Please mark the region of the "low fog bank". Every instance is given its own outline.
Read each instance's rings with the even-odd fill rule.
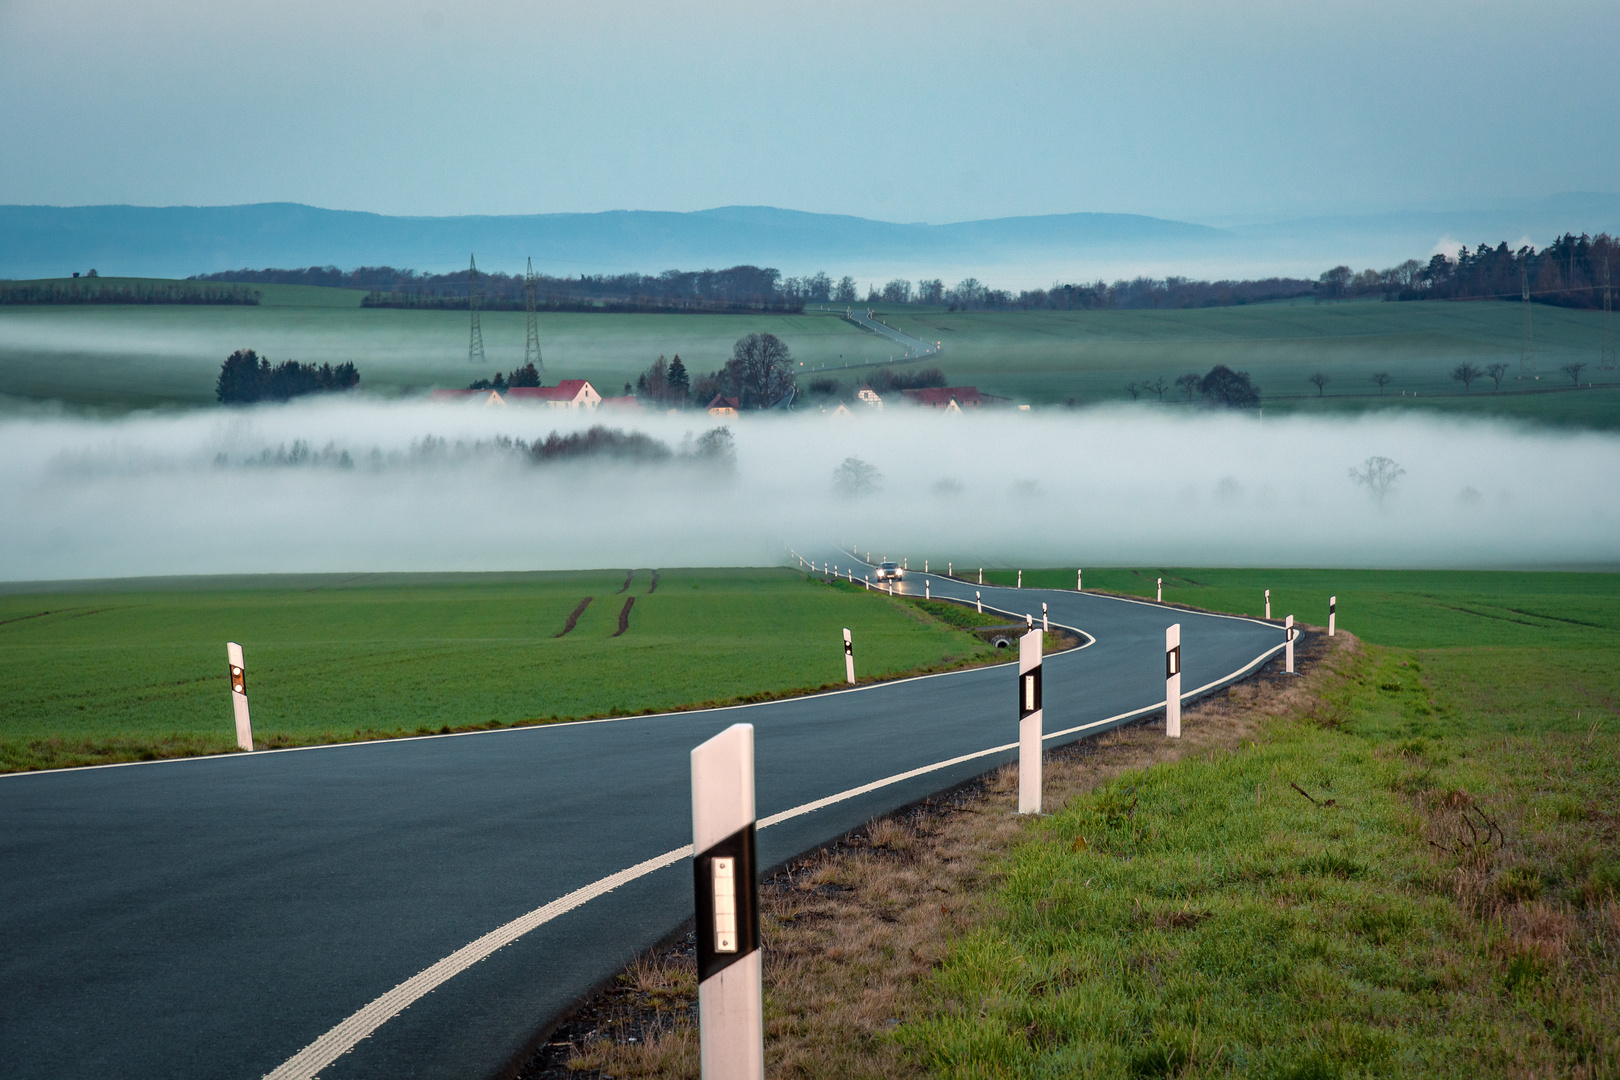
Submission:
[[[836,419],[820,415],[744,417],[729,424],[735,446],[726,447],[710,417],[568,413],[345,399],[103,420],[40,414],[0,418],[0,580],[28,580],[183,574],[343,571],[489,570],[778,563],[789,545],[809,551],[838,541],[973,565],[1107,565],[1114,564],[1489,567],[1620,562],[1620,437],[1408,415],[1267,419],[1222,414],[1174,418],[1111,410],[950,416],[906,410]],[[1404,469],[1381,501],[1348,473],[1378,455]],[[851,457],[876,469],[871,491],[840,490],[833,475]],[[598,423],[642,438],[568,438]]]

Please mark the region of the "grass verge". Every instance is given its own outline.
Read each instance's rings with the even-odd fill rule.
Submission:
[[[831,586],[786,570],[661,570],[655,588],[650,571],[504,575],[360,575],[87,585],[75,591],[0,594],[0,770],[11,771],[226,752],[235,748],[222,648],[228,639],[245,645],[256,745],[269,748],[470,730],[741,704],[843,687],[842,627],[854,630],[861,681],[872,682],[999,661],[1006,657],[931,608],[845,585]],[[637,599],[624,633],[617,635],[622,592]]]
[[[764,885],[768,1059],[771,1076],[1264,1076],[1620,1076],[1620,738],[1612,705],[1573,725],[1564,714],[1613,694],[1616,669],[1583,670],[1554,649],[1521,646],[1508,663],[1497,647],[1418,649],[1309,637],[1299,680],[1268,673],[1188,712],[1177,744],[1146,723],[1051,757],[1044,796],[1052,816],[1030,822],[1013,816],[1013,776],[1003,771],[972,791],[874,825]],[[565,1029],[525,1075],[696,1077],[689,968],[678,950],[645,963],[597,1006],[593,1033]],[[1427,638],[1461,630],[1428,620]]]

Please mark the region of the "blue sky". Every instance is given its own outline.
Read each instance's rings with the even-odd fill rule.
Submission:
[[[902,3],[530,3],[421,0],[233,3],[0,0],[0,203],[173,205],[287,201],[400,214],[526,213],[624,208],[682,210],[746,203],[926,222],[1071,211],[1133,212],[1219,223],[1323,213],[1480,206],[1565,191],[1620,191],[1619,3],[1609,2],[1362,2]]]

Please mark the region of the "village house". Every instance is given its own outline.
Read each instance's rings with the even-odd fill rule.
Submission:
[[[602,397],[588,381],[576,379],[561,380],[556,387],[513,387],[508,390],[507,396],[513,403],[542,404],[555,408],[581,409],[594,410],[603,402]]]
[[[913,389],[902,390],[903,394],[907,400],[916,405],[953,412],[960,412],[967,408],[977,408],[988,403],[987,395],[983,395],[974,387],[952,387]]]
[[[868,406],[881,411],[883,404],[883,399],[868,385],[863,385],[857,392],[856,398]]]
[[[471,404],[480,403],[486,406],[500,406],[504,407],[506,403],[497,391],[481,389],[438,389],[431,393],[430,400],[437,402],[461,402]]]
[[[717,394],[714,399],[709,402],[706,408],[709,415],[720,417],[734,417],[738,415],[739,399],[732,397],[727,397]]]

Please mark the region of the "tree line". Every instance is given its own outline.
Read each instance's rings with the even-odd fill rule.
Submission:
[[[1314,285],[1318,301],[1377,296],[1393,301],[1429,300],[1520,299],[1526,286],[1533,302],[1579,309],[1602,309],[1606,290],[1620,284],[1620,240],[1603,232],[1593,236],[1567,233],[1539,251],[1528,245],[1511,250],[1505,241],[1493,246],[1483,243],[1471,250],[1464,244],[1454,256],[1435,254],[1426,263],[1411,259],[1380,272],[1369,268],[1358,273],[1343,264],[1324,272]]]
[[[258,305],[262,296],[259,291],[236,286],[226,288],[212,287],[182,282],[134,282],[114,284],[93,277],[64,281],[36,281],[16,283],[0,283],[0,305],[65,305],[88,304],[152,305]]]
[[[345,362],[334,367],[327,362],[318,366],[289,360],[275,366],[249,349],[235,351],[224,361],[216,385],[216,397],[221,404],[250,404],[262,401],[284,401],[307,394],[349,390],[359,384],[360,376],[353,362]]]
[[[662,355],[632,384],[626,383],[625,394],[634,394],[642,402],[662,408],[704,407],[717,397],[735,399],[738,408],[751,410],[766,409],[791,402],[797,393],[797,378],[791,353],[786,344],[772,333],[752,333],[734,343],[733,354],[722,367],[708,374],[693,377],[678,354],[669,362]]]

